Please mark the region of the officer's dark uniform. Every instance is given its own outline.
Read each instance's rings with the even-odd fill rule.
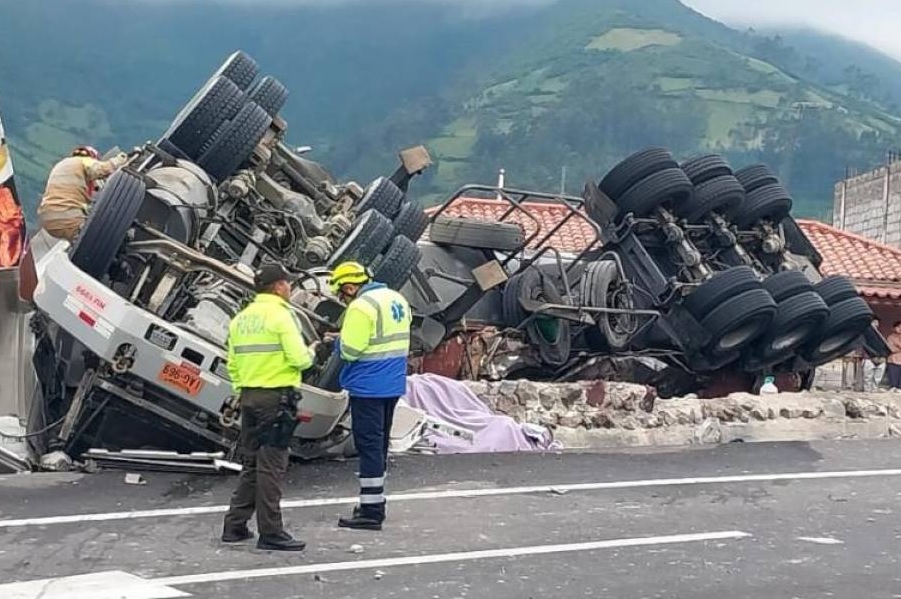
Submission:
[[[409,304],[403,296],[379,283],[371,282],[364,285],[357,296],[349,305],[345,314],[337,349],[345,363],[340,376],[341,385],[350,395],[353,438],[360,458],[359,470],[360,503],[354,511],[353,518],[340,518],[338,526],[361,529],[380,530],[385,517],[384,483],[389,439],[394,410],[398,400],[406,391],[407,360],[410,343],[411,312]]]
[[[243,469],[224,521],[223,542],[236,542],[253,538],[246,524],[256,510],[259,535],[258,547],[265,549],[302,550],[305,546],[285,532],[280,511],[280,505],[289,458],[288,446],[296,424],[296,411],[302,372],[313,364],[313,356],[303,339],[299,323],[288,303],[275,293],[259,292],[255,300],[236,316],[229,325],[228,368],[234,391],[240,394],[242,422],[241,436]],[[257,289],[269,289],[275,282],[288,280],[288,275],[279,265],[269,265],[256,274]]]

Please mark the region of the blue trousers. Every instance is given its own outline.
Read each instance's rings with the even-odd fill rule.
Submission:
[[[384,487],[389,443],[394,411],[399,398],[360,398],[351,396],[350,401],[353,439],[360,459],[359,469],[360,497],[359,513],[363,517],[381,521],[385,519],[385,504]]]

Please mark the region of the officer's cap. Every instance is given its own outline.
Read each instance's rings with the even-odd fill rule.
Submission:
[[[255,273],[254,284],[257,292],[263,291],[267,289],[276,282],[281,281],[293,282],[297,278],[292,275],[281,265],[277,264],[265,264]]]

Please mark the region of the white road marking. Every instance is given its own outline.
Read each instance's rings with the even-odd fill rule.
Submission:
[[[0,596],[4,599],[172,599],[192,596],[186,593],[169,587],[157,581],[149,580],[120,571],[109,571],[75,576],[63,577],[7,584],[0,584]]]
[[[827,545],[840,545],[845,543],[840,540],[834,538],[824,537],[798,537],[797,540],[808,542],[816,544]]]
[[[728,476],[676,478],[570,484],[559,484],[481,489],[470,489],[404,493],[387,495],[390,502],[464,498],[472,498],[558,492],[562,490],[580,492],[620,489],[699,485],[714,485],[742,483],[890,477],[901,477],[901,469],[871,470],[734,475]],[[0,529],[29,526],[153,518],[223,513],[229,509],[227,505],[206,506],[128,511],[0,520]],[[285,500],[280,503],[283,509],[306,508],[357,504],[357,496],[345,497]]]
[[[480,560],[590,551],[604,549],[676,544],[720,540],[731,540],[752,537],[748,533],[737,531],[718,532],[618,539],[570,544],[518,547],[511,548],[366,560],[247,570],[229,571],[152,579],[155,583],[168,586],[178,586],[238,580],[356,570]]]

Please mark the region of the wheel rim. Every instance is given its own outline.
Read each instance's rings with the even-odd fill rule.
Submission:
[[[717,349],[721,352],[726,352],[738,349],[746,344],[760,333],[762,318],[755,318],[740,325],[721,336],[717,343]]]
[[[771,342],[770,347],[773,352],[781,352],[795,347],[804,341],[804,340],[812,331],[813,327],[810,325],[804,325],[791,330],[784,334],[778,336]]]
[[[818,354],[829,354],[851,343],[859,334],[857,331],[849,331],[847,330],[828,338],[819,344]]]

